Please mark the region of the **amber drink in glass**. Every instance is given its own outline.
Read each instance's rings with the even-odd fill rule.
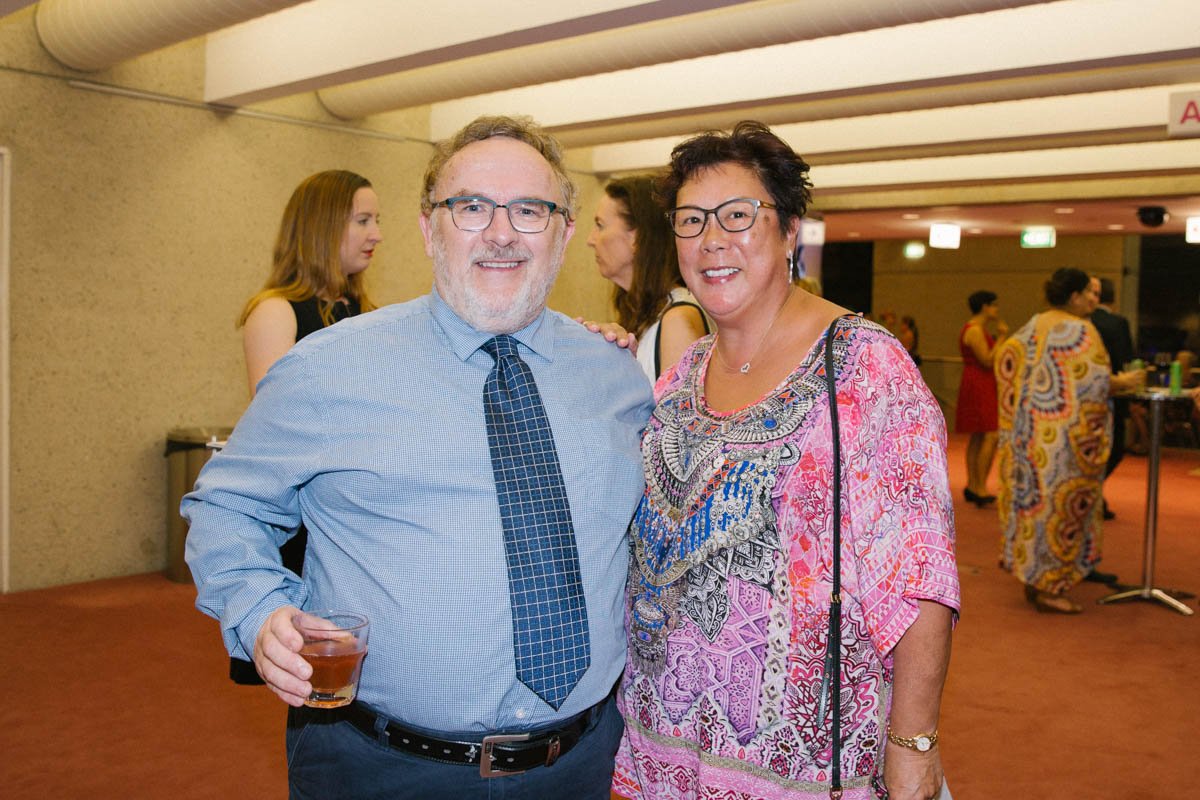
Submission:
[[[313,671],[310,680],[312,691],[304,705],[316,708],[334,708],[347,705],[354,699],[367,646],[369,623],[365,616],[349,612],[325,610],[303,612],[292,620],[305,639],[300,654],[311,666]]]

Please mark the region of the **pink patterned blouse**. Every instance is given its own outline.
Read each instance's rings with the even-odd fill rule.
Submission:
[[[715,413],[705,406],[703,386],[713,339],[698,341],[657,384],[658,405],[642,443],[648,487],[630,530],[633,546],[627,614],[631,651],[618,699],[628,727],[618,755],[614,791],[646,800],[761,798],[765,800],[828,797],[831,752],[830,719],[816,719],[831,590],[831,436],[821,338],[788,378],[761,401],[732,413]],[[858,317],[842,318],[834,344],[843,466],[842,569],[843,573],[842,772],[846,800],[877,797],[892,687],[891,651],[917,616],[919,598],[959,608],[952,509],[947,479],[945,425],[939,409],[904,348],[884,329]]]

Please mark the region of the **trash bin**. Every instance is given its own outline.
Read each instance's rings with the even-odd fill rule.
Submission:
[[[167,561],[164,573],[171,580],[178,582],[192,582],[191,574],[184,557],[184,550],[188,524],[180,515],[179,510],[182,497],[192,489],[201,469],[214,452],[228,437],[232,431],[231,427],[213,427],[177,428],[170,430],[167,435],[165,454],[168,470],[167,514]]]

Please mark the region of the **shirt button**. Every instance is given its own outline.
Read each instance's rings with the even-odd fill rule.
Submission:
[[[516,709],[515,716],[519,719],[524,719],[528,716],[528,712],[524,709]]]

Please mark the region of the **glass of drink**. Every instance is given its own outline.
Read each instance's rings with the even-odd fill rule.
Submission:
[[[304,642],[300,654],[312,667],[311,683],[312,691],[304,705],[316,708],[334,708],[347,705],[354,699],[360,675],[362,661],[366,653],[369,629],[369,622],[364,615],[331,610],[306,611],[293,618],[293,624],[303,636]]]

